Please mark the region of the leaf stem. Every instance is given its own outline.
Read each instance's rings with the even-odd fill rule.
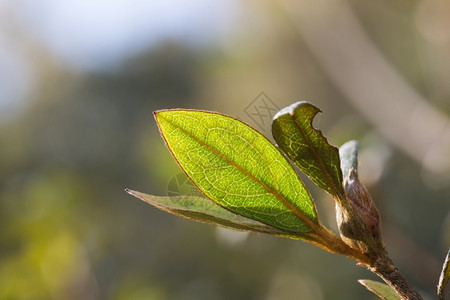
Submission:
[[[309,236],[309,241],[329,252],[346,256],[354,259],[358,261],[359,265],[367,267],[370,271],[377,275],[382,279],[398,293],[402,300],[422,300],[422,298],[418,292],[408,283],[389,257],[385,249],[369,253],[364,253],[356,249],[352,248],[348,245],[333,232],[320,224],[313,228],[314,233]]]
[[[368,257],[363,253],[357,250],[352,248],[348,245],[332,231],[320,224],[312,227],[313,233],[308,236],[308,241],[331,253],[343,255],[353,259],[357,261],[362,265],[369,266],[370,261]]]

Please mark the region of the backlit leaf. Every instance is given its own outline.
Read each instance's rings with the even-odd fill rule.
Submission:
[[[295,164],[299,169],[310,177],[317,185],[340,199],[345,199],[345,194],[342,185],[342,174],[340,164],[339,152],[337,148],[329,144],[327,140],[322,134],[320,130],[313,128],[312,123],[313,119],[320,109],[308,102],[298,102],[283,109],[275,115],[272,125],[272,134],[278,145],[281,149]]]
[[[154,112],[161,133],[169,149],[185,173],[208,198],[232,212],[282,230],[294,233],[302,233],[311,232],[311,227],[318,224],[315,206],[303,184],[292,167],[275,146],[257,131],[245,124],[233,118],[216,113],[201,111],[176,109]]]

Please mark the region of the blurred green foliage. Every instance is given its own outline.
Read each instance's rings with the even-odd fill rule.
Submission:
[[[393,259],[406,276],[425,295],[434,294],[440,268],[441,257],[450,244],[450,184],[436,188],[423,181],[421,164],[391,145],[346,98],[329,79],[302,38],[277,9],[253,2],[241,8],[245,18],[226,45],[207,48],[193,48],[171,41],[142,53],[101,72],[92,73],[67,69],[49,54],[35,69],[36,85],[23,111],[0,125],[0,299],[295,299],[302,295],[302,299],[368,299],[372,296],[355,280],[374,277],[348,259],[330,254],[305,243],[252,234],[232,243],[234,236],[203,224],[199,224],[165,214],[124,193],[126,187],[154,194],[166,195],[169,181],[180,173],[160,138],[151,113],[157,109],[181,107],[213,110],[237,117],[256,126],[244,109],[264,90],[280,108],[298,100],[310,100],[327,112],[318,123],[332,144],[339,145],[349,139],[358,139],[362,142],[361,177],[365,169],[370,191],[380,210],[386,242]],[[449,114],[450,92],[442,83],[450,69],[435,62],[448,56],[449,40],[443,41],[437,49],[415,26],[428,11],[420,10],[423,5],[432,5],[434,1],[400,1],[362,2],[350,1],[353,11],[362,22],[367,33],[396,69],[434,105]],[[321,216],[334,226],[334,208],[329,198],[311,186]],[[258,128],[269,137],[271,129],[267,128]]]

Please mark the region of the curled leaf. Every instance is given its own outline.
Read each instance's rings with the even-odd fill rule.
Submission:
[[[310,177],[318,186],[327,191],[338,199],[345,199],[345,194],[342,184],[342,174],[340,164],[339,152],[337,148],[329,144],[327,140],[322,134],[320,130],[315,129],[312,125],[313,118],[321,110],[309,102],[298,102],[283,109],[275,115],[272,125],[272,134],[279,147],[294,163],[299,169]]]

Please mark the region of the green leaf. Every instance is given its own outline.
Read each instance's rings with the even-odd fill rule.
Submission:
[[[341,169],[343,174],[343,178],[345,178],[349,177],[350,171],[352,169],[354,169],[357,175],[358,165],[358,151],[359,145],[357,141],[353,140],[351,140],[342,145],[339,149],[340,158],[341,162]]]
[[[382,299],[387,300],[401,300],[401,297],[388,285],[381,282],[379,282],[371,280],[358,280],[358,282],[365,286],[368,290],[372,292],[378,296]]]
[[[329,144],[327,140],[322,134],[320,130],[314,129],[311,122],[320,109],[308,102],[298,102],[283,109],[275,115],[272,125],[272,134],[278,145],[281,149],[294,163],[300,170],[306,174],[320,187],[327,191],[332,195],[340,199],[345,199],[345,193],[342,186],[342,174],[340,164],[339,152],[337,148]]]
[[[161,133],[169,149],[181,167],[187,175],[206,196],[229,211],[285,231],[297,234],[311,232],[313,227],[318,224],[316,208],[303,184],[292,167],[275,146],[257,131],[245,124],[233,118],[216,113],[201,111],[179,109],[154,112]]]
[[[449,250],[446,257],[444,261],[443,268],[439,279],[438,288],[438,299],[441,300],[445,299],[445,288],[448,283],[450,279],[450,250]]]
[[[127,189],[126,192],[160,209],[178,216],[180,216],[198,221],[217,225],[236,230],[247,231],[252,231],[277,235],[286,235],[287,233],[254,220],[235,214],[216,204],[209,199],[203,197],[193,196],[181,196],[169,197],[155,196]]]

